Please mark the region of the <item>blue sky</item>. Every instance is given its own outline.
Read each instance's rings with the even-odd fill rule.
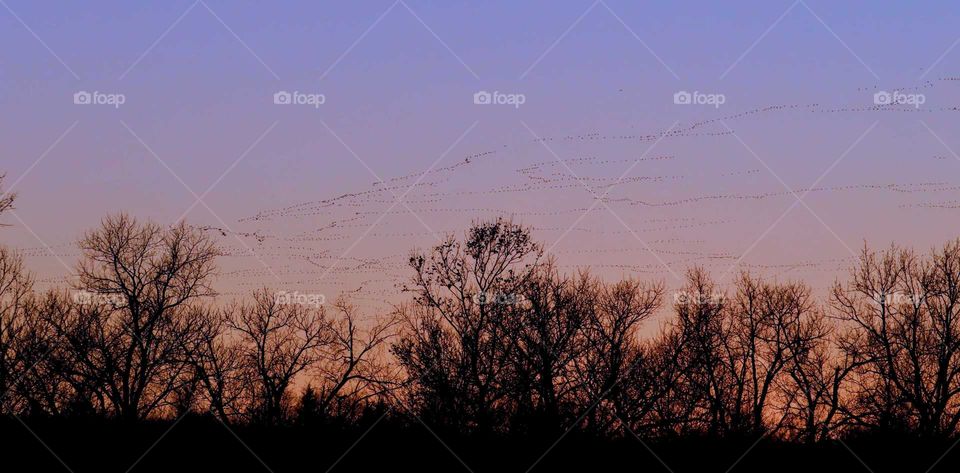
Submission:
[[[574,212],[536,222],[542,239],[568,252],[590,243],[613,249],[634,247],[637,264],[660,265],[642,252],[645,243],[680,230],[640,232],[651,219],[683,219],[701,225],[720,214],[727,223],[710,227],[703,248],[664,248],[664,256],[683,251],[739,255],[749,248],[755,264],[848,257],[865,239],[882,243],[894,240],[925,247],[951,237],[950,210],[918,209],[915,204],[949,202],[956,193],[949,186],[960,165],[950,148],[960,149],[952,108],[958,96],[951,77],[960,76],[956,2],[778,1],[710,2],[545,2],[381,1],[343,2],[165,1],[40,2],[4,0],[0,13],[0,169],[20,194],[15,228],[4,230],[4,243],[35,250],[30,265],[51,278],[62,275],[78,256],[69,244],[105,214],[124,211],[167,223],[185,216],[198,225],[229,226],[237,233],[274,232],[266,244],[243,236],[224,243],[261,253],[224,260],[231,270],[277,267],[281,277],[249,278],[244,283],[304,284],[316,275],[302,261],[304,252],[338,261],[337,257],[394,255],[432,242],[432,237],[377,237],[383,227],[402,234],[458,228],[485,214],[451,210],[497,207],[522,212],[566,211],[591,205],[591,193],[570,187],[558,192],[463,194],[433,202],[412,191],[409,213],[403,204],[363,236],[389,203],[364,202],[340,211],[371,213],[333,246],[313,241],[305,250],[288,238],[341,220],[342,214],[281,219],[264,228],[240,220],[257,212],[367,189],[375,181],[417,172],[453,163],[473,154],[496,151],[495,160],[436,185],[445,192],[523,184],[513,171],[524,163],[589,156],[610,160],[661,154],[675,155],[677,164],[650,171],[684,178],[611,195],[667,200],[722,193],[753,194],[803,188],[822,177],[823,186],[942,183],[936,193],[814,191],[753,249],[749,246],[795,202],[789,194],[770,204],[729,203],[723,208],[695,205],[664,211],[611,204],[616,215],[589,216],[580,223],[608,233],[586,237],[564,232],[579,216]],[[735,131],[735,136],[667,138],[650,152],[650,142],[612,138],[606,141],[562,140],[563,136],[654,134],[711,118],[714,132]],[[874,92],[915,88],[927,98],[923,110],[896,112],[869,110]],[[523,107],[477,107],[471,98],[479,89],[525,95]],[[671,98],[679,90],[724,94],[724,107],[678,107]],[[325,95],[322,107],[277,107],[271,97],[279,90]],[[125,96],[122,107],[77,106],[71,98],[78,90]],[[593,170],[605,179],[619,177],[625,166]],[[740,114],[773,105],[799,107],[786,111]],[[534,136],[556,138],[548,149],[531,140]],[[678,269],[704,260],[674,258]],[[356,283],[345,274],[335,276],[343,287]]]

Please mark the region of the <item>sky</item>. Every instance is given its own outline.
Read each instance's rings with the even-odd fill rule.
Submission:
[[[461,1],[259,2],[235,0],[42,2],[1,0],[0,22],[0,170],[19,197],[15,213],[5,216],[0,242],[22,251],[43,288],[69,283],[79,254],[74,242],[106,216],[120,211],[168,225],[181,219],[202,228],[226,250],[217,287],[225,295],[242,295],[258,287],[350,298],[374,312],[402,299],[397,290],[410,275],[403,263],[410,250],[428,248],[450,232],[460,235],[471,221],[505,216],[528,226],[567,272],[588,265],[603,278],[639,277],[678,287],[685,269],[701,264],[724,282],[742,268],[779,279],[804,279],[821,292],[848,269],[858,249],[900,243],[924,251],[956,237],[960,164],[957,111],[960,88],[959,6],[956,2],[858,1],[629,2],[620,0],[569,2]]]

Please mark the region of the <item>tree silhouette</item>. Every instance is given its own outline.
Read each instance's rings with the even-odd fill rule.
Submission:
[[[813,302],[810,289],[801,283],[771,283],[744,273],[737,279],[733,296],[721,292],[703,269],[693,269],[687,273],[687,284],[675,300],[674,308],[677,318],[673,336],[666,338],[676,345],[669,353],[678,353],[680,375],[677,389],[686,394],[676,397],[688,406],[676,408],[682,418],[686,416],[686,428],[715,435],[754,434],[794,427],[799,407],[797,382],[804,383],[809,408],[818,411],[824,400],[826,386],[813,387],[817,355],[823,356],[828,331],[821,311]],[[815,429],[815,421],[803,417],[811,422],[808,429]]]
[[[198,333],[199,321],[190,315],[192,306],[199,300],[213,295],[210,284],[218,251],[204,235],[182,223],[167,230],[153,223],[141,223],[123,214],[106,218],[100,228],[87,234],[79,243],[84,255],[77,269],[79,281],[78,289],[84,296],[74,303],[65,302],[55,303],[45,314],[47,322],[63,346],[64,364],[72,367],[69,374],[83,384],[82,390],[95,396],[108,412],[126,420],[143,419],[171,406],[170,395],[195,379],[186,350]]]
[[[859,410],[854,414],[858,423],[885,429],[907,429],[928,437],[948,436],[955,433],[960,417],[960,323],[956,313],[960,305],[960,241],[954,240],[924,258],[909,250],[893,247],[880,253],[863,249],[859,264],[846,284],[837,283],[833,290],[832,303],[840,318],[856,329],[841,340],[841,346],[848,356],[858,360],[858,390],[855,394]]]
[[[237,341],[233,346],[216,339],[217,330],[210,330],[208,340],[215,340],[215,344],[207,343],[207,374],[212,378],[209,384],[215,388],[210,398],[224,404],[224,386],[236,386],[231,392],[238,392],[241,386],[249,390],[246,396],[237,394],[230,397],[231,403],[244,398],[248,399],[247,412],[250,420],[270,425],[282,423],[293,413],[293,388],[301,377],[311,382],[301,396],[300,415],[307,409],[315,416],[350,418],[356,416],[370,399],[378,397],[391,387],[391,376],[382,356],[382,351],[396,322],[392,319],[375,322],[366,330],[358,327],[355,307],[339,300],[331,312],[326,307],[288,303],[267,288],[254,292],[251,303],[232,306],[223,313],[231,314],[226,320],[232,332],[224,335]],[[304,407],[304,399],[310,402]]]
[[[587,306],[584,334],[588,348],[576,363],[584,391],[584,409],[589,409],[591,403],[596,406],[590,410],[584,420],[588,431],[603,433],[624,417],[631,417],[626,408],[632,404],[626,382],[635,374],[639,364],[643,362],[644,351],[639,335],[642,322],[653,315],[662,303],[663,287],[659,284],[649,284],[630,279],[607,285],[595,280],[591,285],[594,290],[585,292],[591,295],[592,303]]]
[[[31,368],[30,364],[36,343],[31,343],[31,335],[35,335],[36,325],[31,315],[33,308],[33,278],[24,268],[22,258],[11,250],[0,246],[0,412],[10,412],[17,409],[14,405],[16,398],[8,395],[11,390],[17,390],[21,376]]]
[[[361,327],[356,308],[344,300],[338,300],[335,304],[336,314],[330,325],[331,341],[324,349],[321,361],[314,379],[319,387],[316,393],[316,411],[323,416],[351,419],[356,417],[371,399],[382,401],[384,394],[395,389],[398,377],[386,359],[385,348],[394,335],[394,329],[400,321],[393,316],[369,322],[366,328]]]
[[[249,414],[252,420],[268,424],[275,424],[284,421],[289,413],[291,397],[290,387],[297,376],[321,360],[323,348],[333,342],[330,324],[322,307],[312,308],[304,305],[281,303],[273,292],[265,288],[254,293],[251,303],[239,305],[229,323],[240,336],[240,352],[246,368],[250,370],[249,379],[252,384],[252,403]]]
[[[517,318],[513,316],[515,302],[539,264],[541,249],[532,239],[528,229],[502,219],[473,225],[462,243],[451,236],[426,254],[414,254],[409,261],[415,273],[412,282],[413,304],[400,308],[406,327],[393,351],[412,382],[411,403],[426,416],[441,424],[464,425],[470,430],[493,431],[502,424],[514,374],[510,361],[515,343]]]
[[[201,232],[185,224],[163,227],[117,214],[83,237],[76,286],[37,292],[19,254],[0,246],[0,413],[62,420],[118,419],[122,425],[176,420],[187,414],[223,421],[232,428],[280,432],[289,425],[324,432],[371,425],[370,415],[406,433],[414,419],[450,435],[474,436],[480,446],[501,438],[556,439],[575,431],[578,437],[612,441],[628,435],[655,440],[768,438],[817,445],[874,434],[912,435],[933,442],[952,441],[960,424],[960,239],[924,255],[894,246],[880,253],[865,249],[847,281],[835,283],[829,299],[820,303],[803,282],[770,280],[744,272],[723,288],[702,267],[688,270],[684,285],[669,298],[664,283],[630,278],[607,281],[582,268],[565,274],[554,257],[545,258],[527,228],[503,219],[475,223],[461,240],[451,236],[433,248],[410,256],[409,299],[391,312],[366,318],[347,299],[289,298],[265,288],[230,303],[217,303],[212,288],[219,252]]]
[[[198,381],[202,387],[200,395],[209,411],[222,421],[229,424],[242,420],[246,406],[250,403],[250,390],[252,370],[247,369],[241,345],[229,332],[230,317],[236,310],[236,306],[232,305],[221,309],[214,309],[203,307],[197,308],[192,315],[198,321],[196,337],[191,339],[188,355]]]
[[[835,331],[821,316],[810,321],[806,328],[806,334],[801,334],[795,353],[788,365],[789,380],[784,388],[790,395],[791,402],[784,408],[785,428],[791,437],[810,444],[827,440],[848,424],[849,414],[846,401],[849,395],[851,373],[860,365],[850,354],[843,354],[829,343],[828,337]]]
[[[3,191],[3,181],[5,177],[5,174],[0,174],[0,214],[3,214],[4,212],[13,208],[13,205],[16,198],[16,194],[11,192],[7,192]]]
[[[736,294],[728,307],[729,313],[727,324],[729,336],[725,339],[726,365],[734,385],[733,405],[729,411],[732,415],[731,428],[743,431],[762,432],[767,428],[765,414],[778,383],[782,382],[785,371],[800,351],[804,350],[823,336],[816,326],[820,320],[817,310],[813,303],[809,288],[802,284],[771,284],[743,273],[736,285]],[[779,419],[769,419],[775,427],[783,422]]]
[[[580,385],[576,371],[576,363],[588,347],[583,331],[591,299],[593,281],[586,273],[574,278],[563,278],[556,270],[555,261],[551,258],[538,268],[522,287],[523,305],[515,311],[518,322],[515,351],[512,362],[515,366],[516,375],[514,393],[517,413],[514,422],[521,425],[527,423],[549,432],[559,430],[569,421],[580,394]]]

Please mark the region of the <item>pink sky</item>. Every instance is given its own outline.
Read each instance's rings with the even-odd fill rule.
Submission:
[[[957,99],[960,95],[960,52],[955,52],[957,5],[946,2],[923,4],[748,2],[738,6],[607,3],[567,5],[545,2],[466,5],[426,2],[270,6],[245,2],[167,2],[149,7],[109,1],[54,10],[13,0],[0,13],[0,35],[7,46],[0,71],[0,170],[20,197],[1,241],[22,250],[45,287],[66,282],[79,254],[73,243],[106,214],[122,211],[168,224],[182,217],[205,228],[227,249],[218,286],[224,294],[241,294],[259,286],[352,297],[374,312],[397,300],[397,287],[409,273],[403,264],[410,249],[428,247],[449,231],[461,233],[472,220],[506,215],[530,226],[566,269],[590,265],[600,276],[655,278],[674,288],[686,267],[702,264],[719,277],[745,267],[778,278],[803,279],[822,290],[842,273],[864,241],[879,247],[894,241],[924,249],[957,237]],[[273,103],[277,91],[324,95],[322,106]],[[123,105],[74,104],[75,92],[123,95]],[[523,95],[523,105],[473,103],[477,91]],[[673,103],[679,90],[723,97],[722,106]],[[903,104],[876,105],[877,92],[899,93]]]

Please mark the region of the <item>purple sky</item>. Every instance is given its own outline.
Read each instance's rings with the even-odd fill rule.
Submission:
[[[299,2],[207,1],[133,2],[40,2],[0,0],[0,169],[19,196],[15,215],[6,215],[2,243],[22,249],[45,287],[65,281],[78,256],[74,241],[107,214],[122,211],[168,224],[182,217],[209,230],[231,255],[221,259],[220,291],[235,295],[263,285],[336,297],[346,293],[376,309],[397,298],[395,286],[409,274],[402,262],[412,247],[427,247],[448,231],[462,232],[471,220],[506,215],[530,226],[566,269],[591,264],[602,277],[655,277],[674,287],[687,266],[704,265],[719,277],[741,267],[781,278],[803,278],[820,289],[832,283],[865,240],[875,247],[896,241],[924,249],[955,237],[960,166],[957,111],[960,88],[959,6],[954,2],[783,1],[717,2],[459,2],[441,1]],[[324,95],[322,106],[274,104],[277,91]],[[473,103],[477,91],[523,94],[521,106]],[[678,90],[723,97],[721,106],[674,104]],[[105,102],[122,95],[123,105],[74,104],[74,94],[84,91]],[[876,92],[896,92],[903,104],[876,105]]]

